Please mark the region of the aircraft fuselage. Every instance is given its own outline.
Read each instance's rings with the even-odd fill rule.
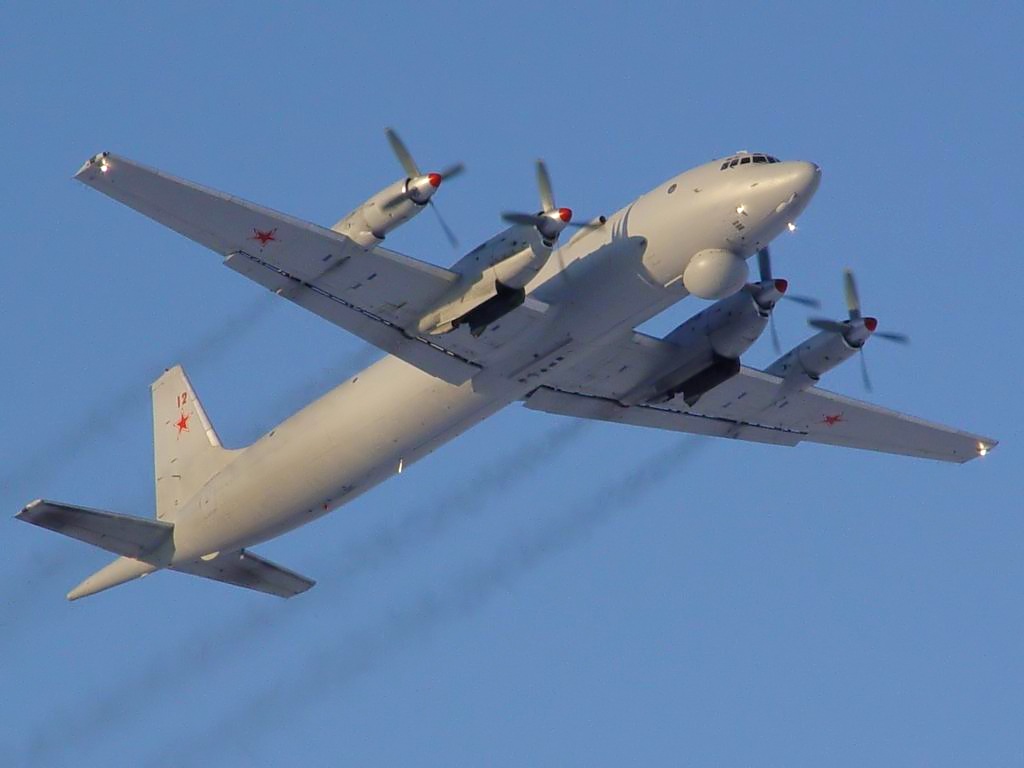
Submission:
[[[395,357],[385,357],[281,423],[244,451],[206,484],[175,518],[173,563],[253,545],[286,532],[343,505],[538,387],[556,367],[567,367],[600,350],[601,340],[624,334],[688,295],[683,275],[697,254],[724,252],[745,260],[779,234],[802,212],[819,184],[819,168],[808,162],[748,164],[723,169],[720,161],[689,170],[663,183],[607,218],[601,227],[583,230],[555,253],[526,288],[528,295],[553,308],[539,330],[514,345],[495,365],[460,386],[444,382]]]

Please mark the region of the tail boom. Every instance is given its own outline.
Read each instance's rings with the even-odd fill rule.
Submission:
[[[73,601],[147,575],[158,570],[158,566],[128,557],[122,556],[84,580],[77,586],[67,593],[67,600]]]

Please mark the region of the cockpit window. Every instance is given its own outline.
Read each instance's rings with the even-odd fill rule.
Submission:
[[[724,159],[720,167],[721,172],[743,164],[768,164],[781,162],[779,159],[773,156],[762,154],[745,154],[738,156]]]

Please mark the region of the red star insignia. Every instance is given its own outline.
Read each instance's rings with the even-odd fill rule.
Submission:
[[[188,419],[190,418],[190,414],[181,413],[180,419],[174,424],[178,429],[178,435],[183,431],[189,431],[188,424]]]
[[[825,415],[822,420],[822,423],[829,426],[833,426],[838,423],[843,421],[843,417],[842,413],[831,415]]]
[[[270,242],[277,240],[276,235],[277,227],[270,230],[264,231],[254,228],[254,236],[249,239],[258,240],[261,246],[264,246]]]

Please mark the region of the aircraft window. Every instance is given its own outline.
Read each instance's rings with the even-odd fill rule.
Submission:
[[[755,155],[748,155],[740,157],[729,158],[723,161],[720,167],[723,171],[738,165],[754,163],[756,164],[773,163],[783,162],[774,156],[759,154]]]

